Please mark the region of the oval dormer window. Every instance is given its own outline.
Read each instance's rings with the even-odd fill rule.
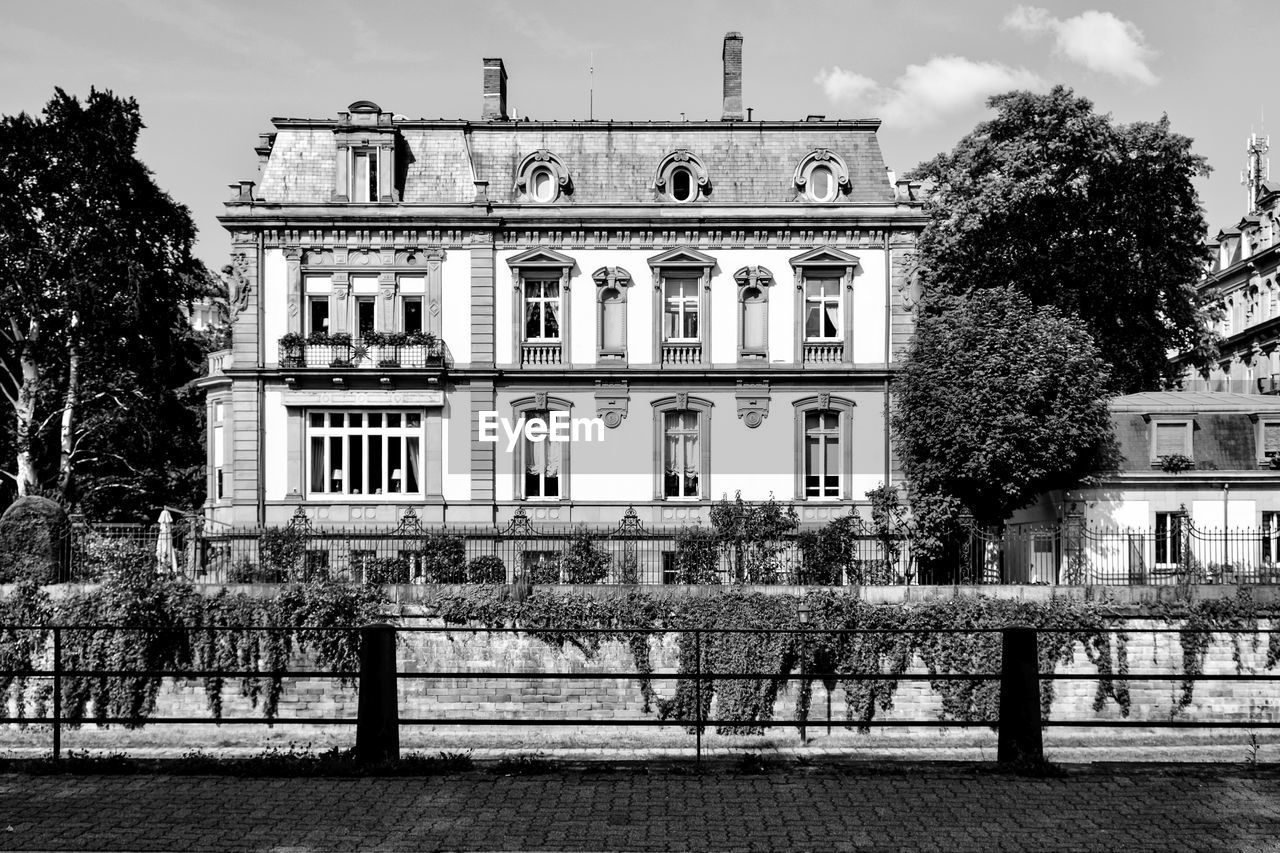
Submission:
[[[671,197],[678,202],[688,202],[693,196],[693,178],[691,172],[685,168],[677,168],[672,171],[670,179],[671,183]]]
[[[554,199],[555,193],[555,179],[548,168],[538,168],[533,171],[530,179],[531,193],[534,200],[538,202],[548,202]]]
[[[834,194],[835,184],[834,176],[830,168],[824,165],[817,165],[812,168],[808,180],[808,187],[809,195],[813,200],[823,202],[830,201]]]

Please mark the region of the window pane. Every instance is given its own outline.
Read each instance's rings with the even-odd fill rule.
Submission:
[[[683,325],[682,336],[686,338],[693,339],[698,338],[698,315],[696,307],[686,307],[683,317]]]
[[[828,198],[831,189],[832,177],[830,170],[824,166],[818,166],[813,168],[810,174],[810,187],[811,195],[817,199],[824,200]]]
[[[1178,454],[1182,455],[1186,454],[1186,425],[1179,423],[1156,423],[1156,457]]]
[[[344,424],[344,417],[342,413],[330,413],[329,418],[329,426],[332,428],[341,428]]]
[[[319,436],[313,436],[310,441],[310,491],[320,493],[326,491],[325,445],[324,438]]]
[[[308,315],[308,333],[323,332],[328,330],[329,322],[329,302],[327,297],[308,297],[309,308]]]
[[[426,330],[423,323],[423,301],[419,298],[405,298],[403,305],[403,312],[404,332],[418,332]]]
[[[314,412],[309,415],[309,426],[318,428],[324,426],[324,413],[314,413]]]
[[[331,436],[328,440],[329,455],[327,461],[329,468],[328,472],[330,487],[329,491],[340,493],[345,491],[345,482],[343,459],[343,444],[341,436]]]
[[[834,304],[828,303],[825,307],[823,333],[825,337],[833,338],[839,336],[839,318],[838,314],[839,310],[838,304]]]
[[[525,316],[525,336],[527,340],[539,339],[543,337],[542,330],[542,303],[535,300],[526,301]]]
[[[368,190],[370,177],[369,160],[367,152],[356,152],[354,156],[353,195],[352,201],[363,202],[369,200]]]
[[[364,338],[375,329],[375,299],[366,297],[357,299],[357,328],[359,337]]]
[[[399,428],[401,424],[401,415],[398,413],[392,412],[386,414],[387,422],[387,426],[391,428]]]
[[[1269,456],[1280,454],[1280,423],[1264,423],[1264,455]]]
[[[824,473],[827,479],[828,494],[833,496],[837,493],[840,473],[840,450],[838,441],[829,438],[825,442],[825,468]]]
[[[820,440],[815,436],[806,436],[805,443],[806,447],[805,462],[805,475],[816,478],[821,475],[821,464],[822,462]]]
[[[382,424],[382,413],[378,412],[372,412],[368,414],[368,424],[370,428],[380,428]]]
[[[806,312],[805,327],[805,336],[808,338],[816,338],[820,336],[821,328],[821,310],[819,305],[810,304],[807,308]]]
[[[384,486],[383,477],[384,471],[382,453],[384,437],[380,434],[371,434],[366,436],[368,471],[368,493],[376,495],[382,494]]]
[[[672,188],[672,195],[675,200],[680,201],[686,201],[692,196],[692,186],[691,173],[685,169],[681,168],[676,170],[671,174]]]
[[[390,437],[387,442],[387,467],[390,472],[388,493],[400,493],[404,491],[405,483],[405,474],[402,464],[402,439],[398,437]]]
[[[361,436],[351,434],[348,438],[348,494],[364,494],[364,478],[363,451]]]
[[[406,492],[413,493],[419,492],[419,478],[420,456],[419,448],[420,440],[417,436],[406,437],[406,447],[405,488]]]
[[[537,169],[533,175],[533,194],[536,199],[540,201],[546,201],[550,199],[552,194],[551,189],[551,176],[549,171],[545,169]]]
[[[421,427],[421,414],[416,412],[409,412],[404,415],[404,419],[405,427],[411,429],[417,429]]]

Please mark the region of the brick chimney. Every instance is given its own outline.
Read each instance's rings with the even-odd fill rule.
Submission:
[[[727,32],[724,40],[722,53],[723,67],[723,110],[722,121],[743,121],[745,117],[742,96],[742,47],[743,39],[740,32]]]
[[[508,120],[507,103],[507,76],[502,58],[483,58],[483,97],[482,120]]]

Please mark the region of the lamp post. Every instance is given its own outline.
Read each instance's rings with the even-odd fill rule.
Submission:
[[[800,690],[805,691],[807,684],[807,668],[806,664],[807,654],[807,627],[811,611],[807,601],[802,599],[798,607],[797,614],[800,630],[800,673],[801,679]],[[802,743],[807,743],[807,729],[805,719],[801,719],[800,734]]]

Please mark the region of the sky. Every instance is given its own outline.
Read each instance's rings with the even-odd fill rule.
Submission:
[[[480,118],[482,57],[503,57],[509,76],[509,108],[535,119],[587,119],[592,86],[595,119],[718,120],[721,112],[721,43],[726,30],[743,33],[743,101],[757,119],[844,118],[881,118],[880,142],[887,165],[899,173],[947,149],[988,115],[985,97],[1008,89],[1067,85],[1122,123],[1169,116],[1174,131],[1190,136],[1215,171],[1197,185],[1211,231],[1238,221],[1247,207],[1240,177],[1248,134],[1274,127],[1275,156],[1280,159],[1280,87],[1272,52],[1280,23],[1280,4],[1267,2],[1029,3],[990,0],[867,2],[648,1],[643,3],[494,0],[463,2],[164,0],[6,3],[0,35],[0,114],[39,111],[57,86],[81,96],[92,86],[137,98],[146,124],[138,151],[165,190],[190,209],[201,234],[196,252],[215,270],[225,264],[230,243],[217,221],[232,182],[257,178],[254,147],[274,116],[328,118],[360,98],[412,118]]]

